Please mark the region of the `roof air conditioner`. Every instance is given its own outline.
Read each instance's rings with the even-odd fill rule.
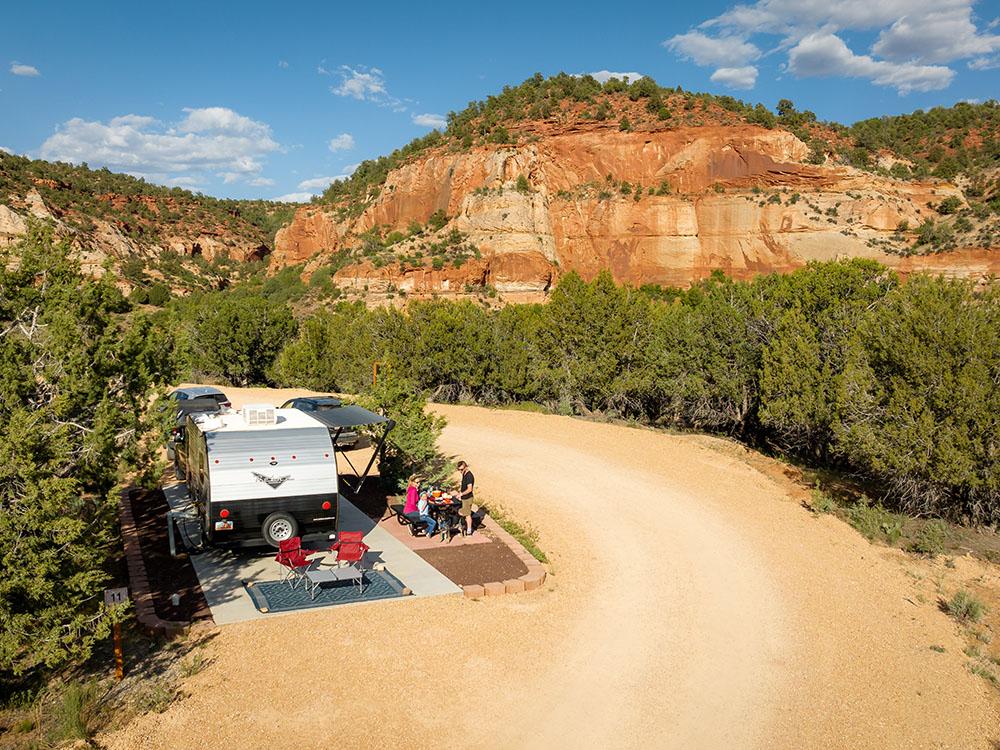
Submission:
[[[249,404],[243,407],[242,413],[246,424],[250,426],[271,425],[276,424],[276,420],[275,407],[267,404]]]

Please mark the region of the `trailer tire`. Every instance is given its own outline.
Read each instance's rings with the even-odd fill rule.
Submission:
[[[298,523],[292,515],[286,512],[276,512],[269,515],[264,521],[262,525],[262,534],[265,541],[273,547],[277,548],[280,542],[287,540],[298,535]]]

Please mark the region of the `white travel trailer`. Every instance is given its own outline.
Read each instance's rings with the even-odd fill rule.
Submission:
[[[190,496],[194,502],[207,541],[212,544],[245,546],[265,542],[273,546],[291,537],[320,534],[329,535],[336,531],[339,490],[335,440],[347,423],[365,425],[384,423],[391,429],[390,420],[356,406],[346,406],[320,416],[295,409],[277,409],[269,405],[248,405],[240,412],[189,415],[183,443],[177,450],[182,457]]]

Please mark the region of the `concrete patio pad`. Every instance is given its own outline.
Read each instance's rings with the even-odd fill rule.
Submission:
[[[245,581],[277,580],[281,576],[272,550],[263,547],[243,550],[209,549],[201,553],[192,553],[190,557],[215,623],[219,625],[267,617],[271,618],[296,612],[262,614],[256,609],[242,586]],[[347,500],[342,498],[339,505],[341,531],[361,531],[365,534],[364,541],[371,549],[365,561],[368,566],[376,562],[383,562],[387,570],[416,596],[432,596],[461,593],[461,589]],[[163,488],[168,503],[172,510],[182,511],[190,508],[184,483],[176,483]],[[321,546],[321,540],[314,540],[312,546]]]

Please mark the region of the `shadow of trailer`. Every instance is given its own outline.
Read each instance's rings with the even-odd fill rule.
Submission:
[[[189,504],[184,512],[171,511],[166,517],[172,556],[178,556],[177,539],[185,540],[187,550],[194,553],[210,546],[276,546],[294,536],[334,538],[339,531],[340,475],[336,457],[341,454],[356,474],[353,486],[344,477],[344,485],[356,496],[384,450],[386,438],[396,423],[388,418],[355,405],[308,413],[294,409],[277,409],[264,405],[249,405],[239,413],[189,416],[184,438],[188,457],[185,475]],[[342,433],[350,428],[368,428],[380,431],[365,469],[360,474],[350,459],[337,446]]]

